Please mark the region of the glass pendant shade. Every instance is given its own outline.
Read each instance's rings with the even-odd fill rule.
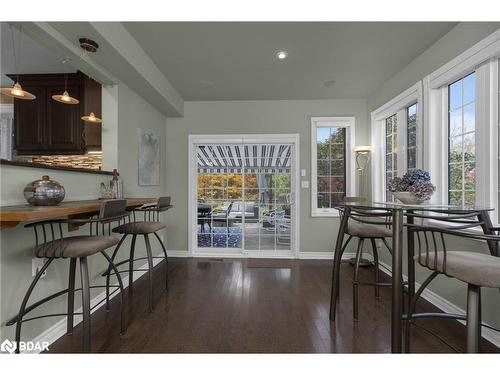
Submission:
[[[26,100],[32,100],[36,99],[36,96],[22,89],[21,85],[17,82],[10,88],[1,88],[0,91],[3,94],[14,98]]]
[[[83,121],[97,123],[102,123],[102,120],[100,118],[96,117],[94,113],[92,112],[91,111],[90,115],[86,116],[82,116],[81,118]]]
[[[70,96],[69,95],[67,91],[63,91],[65,92],[61,95],[53,95],[52,98],[53,99],[59,102],[66,104],[78,104],[79,102],[80,101]]]

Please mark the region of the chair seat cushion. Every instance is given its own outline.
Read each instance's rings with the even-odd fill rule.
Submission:
[[[449,276],[460,280],[469,284],[484,287],[500,288],[500,258],[486,254],[470,251],[446,251],[446,263],[445,272],[443,272],[444,252],[437,252],[437,261],[435,265],[436,252],[430,251],[428,257],[425,253],[421,253],[420,260],[418,254],[414,258],[422,265],[428,268],[444,273]]]
[[[75,236],[63,238],[65,239],[52,241],[38,246],[32,249],[33,256],[44,258],[72,258],[88,256],[102,251],[116,245],[119,241],[117,238],[108,236]]]
[[[379,224],[370,224],[354,222],[348,222],[347,233],[352,236],[356,237],[367,238],[375,238],[392,237],[392,229],[387,227],[385,224],[377,225]]]
[[[160,222],[149,222],[132,222],[120,225],[112,230],[113,232],[123,234],[148,234],[153,233],[165,228],[167,226]]]

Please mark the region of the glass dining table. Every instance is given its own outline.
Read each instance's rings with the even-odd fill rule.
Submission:
[[[404,286],[401,281],[403,274],[403,253],[406,252],[408,261],[408,269],[407,274],[408,282],[407,289],[409,302],[415,293],[415,263],[413,259],[415,250],[415,241],[413,232],[408,230],[406,247],[404,247],[403,240],[405,219],[407,224],[413,224],[414,217],[405,215],[406,213],[423,212],[442,214],[468,214],[477,216],[484,234],[493,234],[493,228],[489,214],[492,208],[473,206],[455,206],[435,204],[408,205],[389,202],[346,202],[341,206],[344,211],[340,225],[335,247],[332,275],[330,310],[330,320],[335,320],[337,300],[339,295],[340,277],[340,267],[344,246],[344,239],[351,210],[377,210],[390,212],[392,219],[392,280],[391,335],[391,352],[401,354],[403,346],[403,335],[402,328],[403,322]],[[489,242],[488,246],[491,254],[499,257],[497,242]]]

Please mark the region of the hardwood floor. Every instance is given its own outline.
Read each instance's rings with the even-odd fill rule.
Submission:
[[[390,288],[381,288],[381,299],[375,299],[372,287],[360,287],[360,302],[359,321],[352,320],[352,265],[342,264],[340,304],[336,321],[332,323],[328,320],[331,272],[331,261],[307,260],[293,260],[291,268],[248,268],[246,260],[219,260],[172,258],[169,263],[169,291],[164,291],[164,262],[155,268],[155,311],[148,314],[147,281],[144,276],[136,282],[132,294],[127,293],[129,328],[123,336],[119,332],[118,298],[113,299],[110,313],[101,308],[92,315],[92,351],[111,353],[370,353],[390,353]],[[437,332],[463,353],[465,345],[465,327],[455,321],[439,319],[425,319],[418,323]],[[437,339],[415,327],[412,331],[412,352],[439,353],[453,351]],[[50,347],[50,353],[77,352],[81,351],[81,324],[71,336],[64,336]],[[498,348],[483,340],[481,347],[482,352],[499,352]],[[361,279],[372,280],[371,268],[361,269]],[[424,301],[418,308],[428,310],[433,307]]]

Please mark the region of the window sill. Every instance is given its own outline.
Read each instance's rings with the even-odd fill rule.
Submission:
[[[312,217],[339,217],[339,213],[338,210],[333,210],[331,211],[312,211],[311,216]]]

